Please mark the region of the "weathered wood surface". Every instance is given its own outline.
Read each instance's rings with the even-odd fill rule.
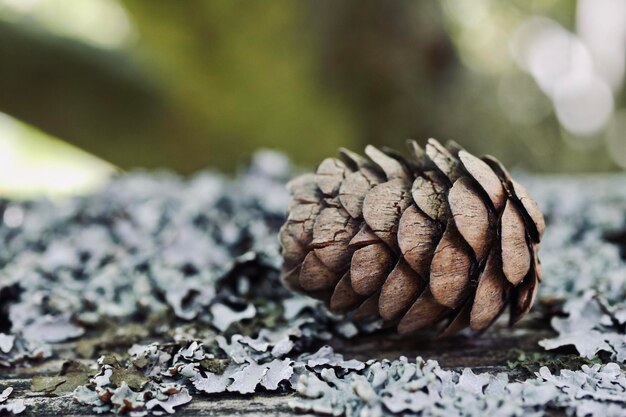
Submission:
[[[441,339],[425,337],[401,337],[386,333],[359,337],[350,340],[338,339],[330,342],[337,352],[342,353],[348,359],[354,358],[362,360],[387,358],[392,360],[404,355],[411,359],[420,356],[424,358],[437,360],[443,367],[456,369],[470,367],[476,372],[508,372],[511,380],[528,378],[528,372],[510,368],[508,363],[517,359],[523,351],[527,356],[537,352],[544,352],[537,342],[542,339],[554,335],[547,324],[531,316],[514,328],[508,328],[505,321],[501,320],[481,336],[473,338],[458,336]],[[290,393],[264,393],[246,396],[239,394],[222,394],[211,396],[199,393],[195,395],[190,403],[178,409],[176,415],[187,416],[235,415],[240,416],[285,416],[294,414],[287,402],[296,394]],[[46,397],[30,391],[31,376],[57,373],[63,360],[58,359],[42,363],[34,367],[9,370],[0,370],[0,387],[13,386],[15,390],[11,398],[25,398],[27,409],[20,416],[83,416],[94,415],[90,407],[75,403],[70,395],[59,397]]]

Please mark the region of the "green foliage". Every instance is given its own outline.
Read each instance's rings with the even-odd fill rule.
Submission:
[[[118,0],[126,7],[136,39],[119,49],[102,49],[74,39],[67,39],[28,22],[0,18],[0,110],[122,167],[167,167],[186,174],[208,166],[231,170],[258,148],[276,148],[290,155],[296,163],[312,165],[335,153],[340,146],[360,150],[369,143],[399,148],[407,138],[455,140],[475,154],[495,154],[505,165],[543,171],[582,171],[615,169],[600,137],[578,140],[578,148],[565,140],[549,101],[528,75],[515,68],[506,43],[517,27],[530,15],[548,16],[572,30],[577,6],[561,0],[498,2],[481,1],[473,10],[484,13],[475,33],[466,31],[452,16],[465,16],[459,2],[350,0],[295,1],[217,1],[157,2],[146,0]],[[516,112],[534,115],[531,121],[513,120]]]
[[[205,161],[220,166],[228,166],[259,146],[283,149],[305,162],[313,163],[334,151],[338,145],[355,147],[355,131],[343,109],[315,79],[314,45],[304,25],[305,3],[286,1],[264,2],[217,2],[195,1],[186,3],[186,8],[175,2],[155,2],[144,0],[130,0],[126,3],[141,34],[146,61],[159,78],[169,94],[192,124],[202,126],[204,136],[197,139],[204,141]]]

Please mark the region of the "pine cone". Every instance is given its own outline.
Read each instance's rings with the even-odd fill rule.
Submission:
[[[302,175],[288,184],[293,196],[287,221],[281,229],[280,238],[284,260],[282,280],[288,287],[324,301],[334,313],[352,312],[354,321],[376,316],[393,325],[403,334],[434,327],[445,320],[444,334],[451,334],[468,326],[477,332],[488,328],[509,303],[511,326],[527,314],[533,304],[541,274],[537,252],[545,224],[542,214],[525,189],[511,178],[503,166],[491,155],[478,159],[451,141],[445,147],[431,138],[423,151],[415,141],[408,141],[414,158],[407,160],[393,150],[381,151],[371,145],[365,148],[369,160],[346,150],[340,150],[341,159],[327,158],[319,165],[315,174]]]

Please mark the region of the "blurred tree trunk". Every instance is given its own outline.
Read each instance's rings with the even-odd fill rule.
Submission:
[[[196,133],[189,123],[170,107],[156,83],[125,54],[103,50],[20,26],[0,21],[0,110],[93,153],[122,167],[171,165],[184,170],[196,170],[203,162],[194,137]]]
[[[344,97],[359,123],[360,132],[364,142],[382,145],[396,145],[411,137],[421,140],[434,134],[436,125],[444,121],[445,115],[440,103],[442,94],[455,85],[460,65],[442,21],[441,14],[436,2],[431,0],[421,1],[401,0],[388,2],[374,0],[310,1],[323,76],[329,88]]]

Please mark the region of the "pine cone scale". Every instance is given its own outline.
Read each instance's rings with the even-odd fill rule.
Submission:
[[[326,158],[320,165],[315,175],[315,180],[322,194],[333,197],[336,196],[343,181],[346,174],[347,168],[343,162],[334,158]]]
[[[519,200],[527,216],[531,221],[533,239],[536,243],[540,241],[545,229],[545,221],[535,201],[530,196],[525,188],[520,184],[513,180],[512,181],[512,185],[514,193]]]
[[[342,277],[337,284],[333,293],[330,299],[330,309],[335,312],[339,313],[348,311],[357,307],[362,301],[363,297],[357,293],[352,288],[350,275],[348,271]]]
[[[357,219],[362,218],[363,201],[367,192],[376,184],[373,179],[369,179],[360,171],[359,171],[348,174],[339,191],[339,199],[341,204],[352,218]]]
[[[495,210],[500,212],[506,201],[507,197],[501,181],[492,169],[483,161],[465,151],[459,151],[459,157],[464,167],[475,181],[478,183],[488,196]]]
[[[366,299],[354,310],[353,314],[353,318],[355,321],[359,321],[371,318],[377,316],[379,311],[379,293],[376,293]]]
[[[470,246],[479,262],[484,259],[490,246],[492,240],[491,235],[491,228],[489,211],[486,204],[477,192],[473,190],[473,185],[468,177],[463,177],[456,181],[449,192],[448,199],[452,215],[457,229],[461,235]]]
[[[350,242],[350,246],[359,247],[367,245],[376,243],[380,241],[379,237],[372,231],[365,222],[362,227],[356,235],[352,238]]]
[[[429,139],[426,148],[426,154],[434,164],[448,179],[451,185],[462,175],[459,171],[459,162],[453,157],[451,153],[438,142],[432,139]]]
[[[345,271],[352,255],[352,251],[349,245],[350,242],[359,229],[359,224],[353,219],[341,208],[327,207],[321,211],[316,220],[313,229],[313,238],[311,246],[322,263],[331,270],[338,273]]]
[[[472,264],[472,260],[471,255],[453,228],[449,226],[440,241],[434,254],[430,268],[430,277],[429,284],[431,293],[434,299],[440,304],[449,308],[458,308],[469,294],[470,275]]]
[[[530,267],[530,252],[526,240],[524,219],[518,209],[508,201],[505,206],[501,221],[502,253],[502,266],[504,274],[509,281],[514,285],[518,285],[525,277]]]
[[[521,185],[512,180],[500,163],[492,157],[476,158],[453,142],[444,146],[431,138],[423,151],[414,141],[410,143],[415,159],[410,162],[394,151],[382,151],[369,145],[365,151],[370,160],[346,150],[340,152],[341,159],[326,158],[315,172],[290,182],[289,187],[293,195],[286,224],[281,228],[280,239],[285,262],[283,279],[289,287],[324,299],[334,312],[352,312],[354,320],[377,316],[391,324],[397,323],[399,332],[406,333],[433,326],[447,318],[444,334],[452,333],[466,326],[478,331],[489,327],[507,305],[511,306],[510,323],[516,322],[528,312],[534,299],[541,274],[537,253],[545,222],[536,204]]]
[[[536,297],[538,286],[538,280],[536,275],[530,279],[523,282],[519,286],[514,288],[515,292],[514,301],[511,305],[511,312],[510,323],[514,324],[523,318],[529,311],[533,304]]]
[[[409,180],[410,176],[407,172],[404,165],[397,160],[389,156],[371,145],[368,145],[365,149],[366,154],[385,174],[387,181],[391,181],[397,179]]]
[[[368,245],[356,250],[352,257],[350,273],[352,287],[356,293],[365,296],[370,296],[380,289],[391,271],[396,261],[392,252],[388,249],[387,245],[381,242]]]
[[[307,291],[319,291],[334,288],[341,276],[339,274],[332,271],[320,260],[314,251],[310,251],[306,256],[303,261],[300,273],[299,283],[302,288]]]
[[[422,329],[433,326],[452,310],[436,302],[427,287],[420,295],[401,319],[398,324],[398,332],[401,334],[409,334]]]
[[[415,206],[411,205],[405,210],[400,219],[398,230],[398,238],[400,250],[405,261],[422,277],[428,277],[430,273],[429,265],[441,234],[441,230],[438,223],[430,219]]]
[[[470,324],[473,329],[480,330],[486,329],[500,314],[506,305],[507,294],[511,286],[503,275],[501,268],[498,267],[498,255],[495,250],[490,253],[483,272],[480,277],[471,311],[470,320]]]
[[[379,309],[380,315],[384,320],[389,321],[396,320],[405,313],[411,304],[426,287],[426,282],[404,261],[400,259],[383,284],[379,300]]]
[[[429,180],[423,177],[417,177],[413,183],[412,190],[411,190],[413,201],[420,210],[432,219],[445,223],[447,218],[449,217],[449,211],[445,197],[447,190],[444,186]]]
[[[452,319],[446,326],[440,335],[445,336],[452,335],[467,327],[470,323],[471,312],[473,304],[471,300],[467,300]]]
[[[366,222],[373,232],[391,248],[397,248],[397,229],[399,220],[399,216],[403,210],[407,208],[410,203],[408,192],[409,184],[403,179],[399,178],[378,185],[371,189],[364,198],[363,207],[363,216]]]

